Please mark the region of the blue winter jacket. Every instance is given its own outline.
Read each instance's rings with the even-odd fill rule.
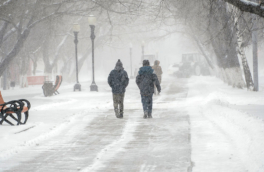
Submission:
[[[149,66],[143,66],[145,67],[141,67],[136,78],[136,83],[138,86],[140,90],[141,95],[149,96],[153,94],[154,92],[154,86],[155,84],[157,88],[160,93],[161,89],[160,84],[157,77],[157,76],[154,72],[154,70]]]

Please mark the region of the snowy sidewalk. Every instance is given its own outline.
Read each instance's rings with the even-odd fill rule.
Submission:
[[[262,118],[244,110],[249,106],[257,106],[256,112],[261,111],[264,97],[263,92],[256,93],[232,88],[215,77],[194,77],[187,79],[165,78],[162,84],[162,91],[160,96],[154,96],[153,119],[143,119],[143,112],[139,92],[134,80],[131,80],[125,96],[125,110],[124,119],[117,119],[114,114],[112,104],[112,94],[106,82],[99,82],[99,92],[91,92],[87,89],[80,92],[72,92],[72,86],[65,85],[60,95],[46,98],[39,94],[33,94],[29,97],[34,105],[30,114],[29,124],[22,126],[11,126],[5,125],[0,127],[1,152],[0,157],[0,171],[54,172],[61,171],[95,171],[108,172],[113,171],[117,172],[121,171],[142,172],[146,171],[199,172],[259,172],[264,170],[264,134],[264,124]],[[89,88],[89,84],[83,84],[83,88]]]
[[[182,110],[183,101],[187,94],[186,85],[186,81],[181,82],[169,81],[164,81],[162,95],[154,97],[154,102],[153,119],[143,119],[143,113],[138,88],[132,79],[125,98],[125,110],[124,119],[117,119],[114,115],[112,107],[111,93],[107,85],[101,86],[101,91],[98,93],[91,93],[87,90],[80,93],[65,93],[55,98],[49,99],[59,99],[64,98],[64,101],[60,101],[54,107],[61,109],[71,104],[70,113],[74,113],[71,110],[84,109],[72,115],[58,127],[51,127],[51,131],[46,138],[42,134],[42,139],[31,141],[31,145],[27,145],[14,149],[10,156],[3,157],[0,163],[0,171],[25,171],[30,172],[41,171],[45,172],[66,171],[100,171],[104,172],[111,171],[133,171],[137,172],[152,171],[186,171],[191,165],[190,133],[189,118],[188,114]],[[69,100],[65,97],[71,97],[70,104],[60,104]],[[26,135],[31,135],[30,130],[23,133]],[[44,110],[48,103],[45,103],[46,106],[40,105]],[[37,128],[33,128],[32,131],[37,130]],[[92,97],[90,101],[86,99]],[[41,112],[42,110],[36,112]]]

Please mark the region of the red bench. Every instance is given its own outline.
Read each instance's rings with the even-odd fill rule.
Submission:
[[[31,106],[30,102],[28,100],[24,99],[15,100],[7,102],[4,102],[3,98],[0,90],[0,110],[1,108],[0,117],[0,125],[2,125],[4,121],[5,122],[11,125],[15,125],[7,119],[11,118],[16,121],[17,125],[24,124],[27,122],[29,114],[29,110]],[[24,115],[24,122],[21,122],[22,118],[22,115]]]
[[[54,93],[55,95],[59,94],[58,90],[62,82],[62,77],[61,75],[57,75],[56,78],[55,85],[53,85],[51,81],[45,81],[44,85],[42,87],[44,96],[46,97],[48,96],[52,96]]]
[[[59,94],[58,90],[62,82],[62,76],[61,75],[57,75],[56,78],[55,84],[53,88],[54,88],[54,93],[56,96],[56,93]]]

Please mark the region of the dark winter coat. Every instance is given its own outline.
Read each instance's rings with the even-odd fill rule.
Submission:
[[[136,78],[136,82],[140,90],[140,94],[146,96],[152,95],[154,92],[154,84],[155,84],[159,92],[161,91],[160,83],[159,82],[156,74],[155,74],[153,69],[149,66],[143,66],[145,67],[141,67]]]
[[[129,81],[129,79],[127,73],[122,66],[122,63],[117,63],[117,64],[114,70],[111,71],[108,78],[108,83],[109,85],[112,89],[112,93],[116,94],[120,94],[125,93],[127,85],[128,85]]]

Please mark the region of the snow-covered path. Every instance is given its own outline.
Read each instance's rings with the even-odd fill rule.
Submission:
[[[190,155],[191,155],[190,144],[189,118],[187,113],[176,107],[172,107],[170,103],[176,101],[182,102],[187,93],[185,88],[186,84],[181,83],[165,82],[163,95],[154,97],[155,104],[154,105],[153,119],[143,119],[142,109],[137,88],[133,79],[126,95],[127,99],[125,105],[126,109],[123,120],[115,118],[111,107],[97,110],[92,109],[81,112],[74,115],[67,126],[63,127],[59,132],[42,141],[34,143],[30,147],[23,149],[18,149],[18,153],[7,158],[0,162],[1,168],[5,171],[55,171],[73,171],[77,170],[84,171],[128,171],[156,171],[187,171],[191,164]],[[70,100],[64,99],[64,101],[71,101],[71,107],[81,106],[78,101],[73,98]],[[39,105],[37,109],[44,109],[45,105]],[[56,108],[61,109],[59,105]]]
[[[125,110],[124,119],[116,119],[112,107],[112,95],[109,88],[105,82],[99,82],[99,93],[90,93],[88,84],[82,84],[84,90],[80,92],[72,92],[72,86],[63,86],[60,95],[47,98],[38,93],[37,89],[30,94],[29,99],[34,105],[31,111],[29,122],[26,126],[13,126],[4,125],[0,127],[1,152],[0,157],[0,171],[11,172],[21,171],[30,172],[54,172],[75,171],[90,172],[94,171],[109,172],[113,171],[118,172],[143,172],[154,171],[159,172],[163,171],[182,172],[235,172],[258,171],[264,168],[261,160],[264,156],[264,150],[261,145],[264,144],[264,139],[262,135],[264,128],[263,121],[252,118],[242,112],[232,108],[225,100],[231,104],[233,99],[238,102],[235,96],[239,97],[245,90],[234,90],[230,91],[228,86],[222,85],[214,77],[203,78],[180,79],[172,78],[167,78],[162,82],[162,95],[154,97],[153,114],[154,119],[142,119],[143,113],[138,89],[132,79],[125,95]],[[250,99],[251,93],[243,95]],[[16,96],[10,93],[10,99]],[[216,88],[216,83],[222,87]],[[21,98],[25,98],[22,93]],[[232,93],[232,97],[227,96]]]

